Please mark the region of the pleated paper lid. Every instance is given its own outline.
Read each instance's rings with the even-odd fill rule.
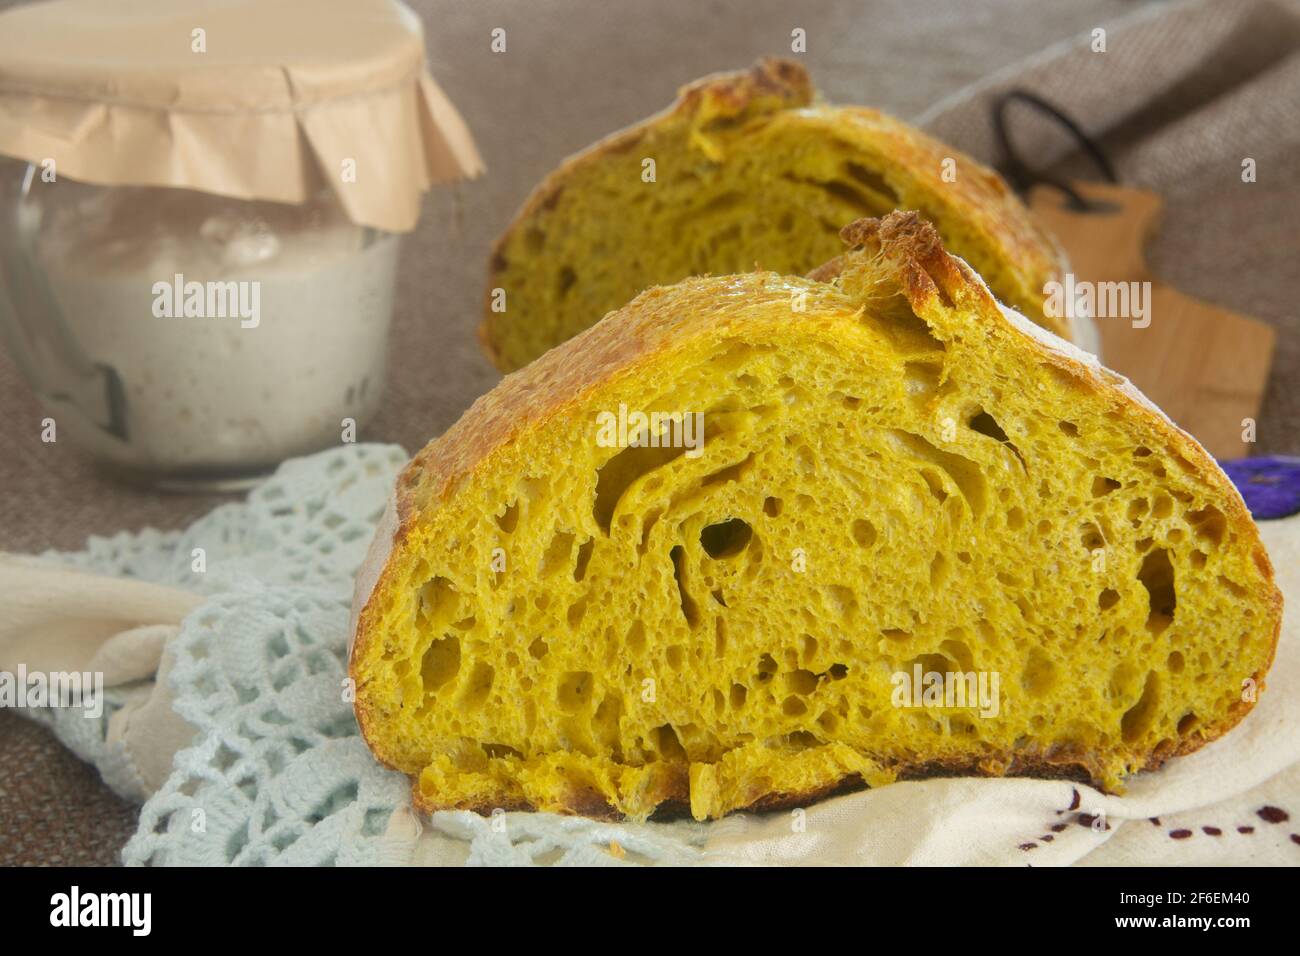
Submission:
[[[16,8],[0,15],[0,154],[35,163],[53,162],[57,175],[95,184],[181,187],[237,198],[301,203],[328,186],[355,222],[395,232],[410,231],[418,219],[421,193],[432,184],[477,176],[484,167],[463,119],[426,70],[419,18],[396,0],[59,0]]]

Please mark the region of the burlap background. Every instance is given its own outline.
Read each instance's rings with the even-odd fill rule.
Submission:
[[[1140,34],[1142,46],[1123,55],[1114,19],[1167,6],[1110,0],[993,0],[978,2],[825,0],[799,4],[762,0],[547,0],[543,4],[506,0],[407,0],[425,19],[432,72],[467,118],[490,169],[486,179],[430,196],[421,227],[405,244],[386,404],[363,438],[398,442],[413,450],[446,427],[497,378],[474,341],[488,247],[531,188],[560,158],[670,102],[678,85],[703,73],[746,65],[761,54],[788,53],[791,29],[807,30],[806,63],[829,99],[878,105],[908,119],[928,111],[939,132],[978,155],[988,148],[983,107],[940,103],[979,78],[1013,68],[1107,136],[1125,176],[1166,193],[1169,217],[1151,256],[1158,273],[1188,292],[1273,321],[1281,331],[1271,388],[1260,424],[1261,450],[1300,452],[1300,397],[1292,392],[1300,362],[1300,331],[1295,302],[1300,195],[1296,145],[1300,33],[1280,7],[1216,0],[1209,14],[1181,15],[1182,33],[1167,25]],[[88,534],[183,525],[224,499],[162,495],[110,482],[67,445],[39,442],[40,408],[6,356],[0,359],[0,549],[80,548]],[[0,863],[112,863],[133,827],[135,815],[43,731],[10,714],[0,713]],[[1024,58],[1100,25],[1109,25],[1111,57],[1068,57],[1051,68],[1024,69]],[[1258,190],[1229,189],[1243,155],[1260,161]],[[488,35],[495,26],[507,29],[507,53],[491,54]],[[1051,138],[1034,156],[1052,159]],[[1030,120],[1022,133],[1031,143],[1035,131]]]

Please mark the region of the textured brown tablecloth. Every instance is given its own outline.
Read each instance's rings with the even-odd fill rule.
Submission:
[[[487,249],[534,184],[562,158],[597,138],[668,104],[680,84],[706,72],[741,67],[763,54],[789,54],[792,28],[807,30],[806,63],[829,100],[877,105],[906,118],[916,116],[975,80],[1143,5],[1122,0],[992,0],[981,2],[827,0],[798,4],[759,0],[656,0],[652,3],[548,0],[545,4],[500,0],[407,0],[425,19],[432,73],[468,119],[489,168],[485,179],[430,195],[420,229],[406,242],[393,337],[391,380],[383,410],[361,437],[416,447],[445,428],[497,379],[475,342]],[[111,483],[66,444],[44,445],[38,440],[41,409],[6,356],[0,358],[0,548],[21,551],[80,548],[87,535],[153,526],[180,527],[221,501],[218,497],[163,495]],[[113,796],[47,734],[12,714],[0,713],[0,863],[110,863],[133,828],[133,810]],[[1160,273],[1191,292],[1283,324],[1296,314],[1273,290],[1260,296],[1227,294],[1219,281],[1279,263],[1279,252],[1242,247],[1231,263],[1199,244],[1195,219],[1181,219],[1152,254]],[[1300,334],[1288,324],[1279,344],[1272,401],[1293,381],[1300,362]],[[1266,416],[1261,422],[1262,447],[1297,451],[1296,416]],[[1296,217],[1273,227],[1294,262]],[[1263,193],[1260,208],[1216,218],[1216,228],[1234,228],[1234,216],[1270,217]],[[495,26],[507,29],[507,53],[491,54],[488,34]]]

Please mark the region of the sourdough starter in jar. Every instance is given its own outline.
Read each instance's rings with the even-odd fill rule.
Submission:
[[[177,473],[234,472],[268,467],[285,458],[340,443],[344,418],[363,423],[375,410],[382,389],[399,237],[353,224],[328,195],[302,206],[234,200],[186,190],[137,187],[91,187],[65,183],[45,192],[36,255],[63,320],[89,359],[115,369],[125,389],[128,429],[126,447],[102,447],[101,452],[133,468]],[[210,284],[220,284],[227,300],[209,293]],[[103,436],[79,436],[103,446]]]

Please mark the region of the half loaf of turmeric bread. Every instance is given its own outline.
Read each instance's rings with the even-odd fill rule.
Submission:
[[[1117,791],[1124,776],[1194,750],[1232,728],[1252,705],[1274,653],[1282,608],[1267,555],[1238,493],[1208,455],[1119,376],[995,302],[982,281],[912,213],[847,226],[848,251],[818,280],[761,272],[690,280],[651,291],[501,383],[407,466],[358,584],[351,665],[361,730],[379,760],[410,775],[421,808],[524,808],[643,818],[663,807],[701,818],[801,803],[841,788],[937,773],[1066,776]]]
[[[1061,337],[1080,341],[1071,319],[1050,314],[1043,293],[1044,284],[1062,279],[1062,254],[998,175],[972,158],[875,109],[821,103],[804,68],[790,60],[767,59],[747,71],[709,76],[686,87],[669,110],[610,136],[568,160],[540,184],[496,244],[490,265],[481,340],[501,371],[515,370],[593,323],[646,288],[696,275],[740,273],[759,268],[798,276],[840,252],[839,231],[846,221],[914,209],[934,224],[950,250],[970,262],[1000,300]]]

